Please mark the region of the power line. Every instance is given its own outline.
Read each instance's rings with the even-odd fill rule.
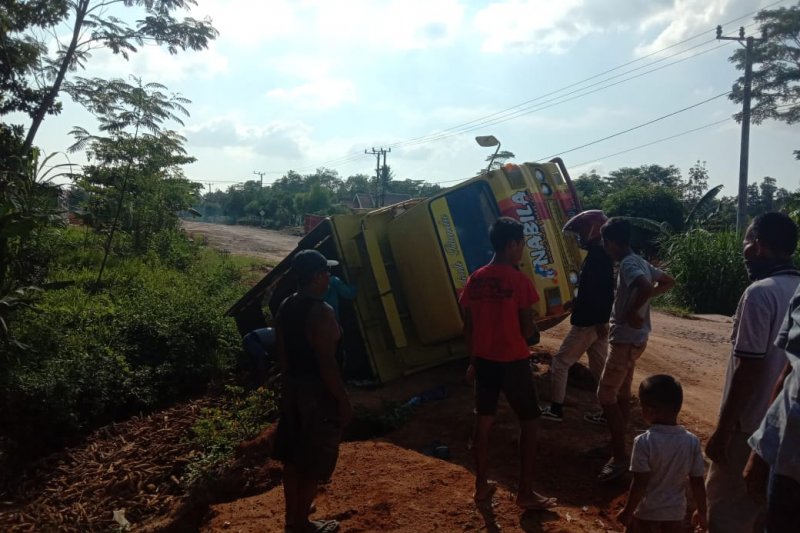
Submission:
[[[639,145],[628,149],[598,157],[592,159],[572,166],[574,168],[576,168],[596,162],[598,160],[610,158],[643,148],[657,144],[705,129],[731,121],[729,117],[721,120],[710,123],[666,137],[661,138],[654,141]]]
[[[732,93],[728,91],[702,101],[643,123],[635,126],[576,147],[561,151],[549,156],[536,159],[536,161],[548,160],[554,157],[569,153],[604,141],[636,130],[697,107]]]
[[[508,116],[503,120],[492,121],[487,119],[501,115],[547,97],[562,92],[566,89],[574,87],[671,49],[703,36],[714,29],[712,28],[636,59],[627,62],[545,94],[505,109],[434,133],[405,140],[390,145],[391,147],[412,146],[468,132],[478,128],[493,125],[546,108],[531,110],[524,113]],[[637,68],[601,81],[573,92],[578,92],[588,88],[653,65],[664,60],[687,52],[710,43],[713,39]],[[360,153],[354,153],[313,165],[296,169],[302,170],[339,163],[352,162],[365,155]],[[717,49],[722,47],[715,47],[641,74],[598,89],[602,90],[642,76]],[[761,10],[755,10],[725,22],[726,25],[734,23],[758,13]],[[555,103],[546,107],[551,107],[596,92],[596,90],[574,98]],[[760,8],[767,9],[789,0],[779,0]],[[472,125],[474,126],[452,134],[446,134]],[[748,27],[757,23],[753,22]]]
[[[599,73],[588,77],[555,90],[497,112],[430,134],[413,138],[390,145],[394,147],[461,128],[523,106],[528,104],[559,93],[565,90],[592,80],[641,61],[701,37],[715,29],[711,28],[707,31],[702,32],[668,46]],[[636,71],[674,56],[715,41],[715,38],[700,44],[649,64],[627,72],[628,73]],[[728,21],[726,25],[732,24],[755,14],[760,10],[756,10]],[[767,9],[788,0],[779,0],[763,7],[762,9]],[[624,75],[624,73],[606,80]],[[748,26],[756,24],[752,23]]]
[[[701,51],[697,53],[650,70],[583,93],[567,98],[559,97],[546,101],[540,105],[525,109],[508,116],[483,123],[455,132],[415,143],[419,144],[443,139],[450,136],[458,135],[479,129],[505,122],[546,109],[596,93],[601,91],[644,76],[718,49],[726,46],[724,44]],[[583,91],[596,84],[591,85],[563,95],[568,96],[578,92]],[[610,78],[598,83],[603,83],[614,78]]]

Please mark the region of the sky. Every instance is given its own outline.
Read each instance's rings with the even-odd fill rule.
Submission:
[[[735,34],[740,26],[757,35],[752,13],[766,6],[790,6],[798,0],[485,0],[198,0],[188,15],[197,18],[209,17],[221,34],[206,51],[170,54],[150,45],[127,60],[104,51],[95,51],[83,76],[122,77],[133,75],[162,84],[192,101],[185,124],[166,124],[187,137],[187,150],[198,160],[184,169],[187,177],[215,190],[262,176],[270,184],[291,169],[305,174],[326,166],[343,176],[374,173],[375,157],[363,151],[391,147],[387,159],[396,179],[417,179],[451,185],[476,175],[493,149],[478,146],[475,135],[493,135],[523,163],[562,156],[573,178],[593,169],[602,174],[621,167],[648,164],[675,165],[685,174],[696,161],[706,162],[710,185],[724,184],[723,194],[735,195],[738,183],[740,127],[731,117],[740,108],[724,96],[739,74],[728,59],[739,43],[714,41],[714,27],[723,23],[726,34]],[[768,121],[751,129],[750,180],[771,176],[789,190],[800,188],[800,165],[791,152],[800,147],[798,127]],[[35,142],[47,153],[64,151],[71,143],[69,129],[93,124],[91,116],[67,100],[61,115],[46,119]],[[686,108],[691,108],[628,132],[614,135]],[[128,21],[139,14],[129,7],[119,13]],[[81,164],[81,154],[58,156]]]

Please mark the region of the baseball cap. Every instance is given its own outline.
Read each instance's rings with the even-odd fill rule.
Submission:
[[[310,249],[305,249],[297,253],[292,260],[292,269],[299,278],[308,278],[321,271],[325,271],[330,267],[339,265],[339,261],[329,260],[322,254],[316,250]]]

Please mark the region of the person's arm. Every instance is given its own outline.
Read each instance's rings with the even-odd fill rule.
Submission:
[[[695,528],[700,527],[701,531],[706,531],[708,529],[707,518],[707,501],[705,483],[703,476],[690,476],[690,484],[696,507],[696,510],[692,518],[692,523]]]
[[[336,289],[340,297],[348,300],[352,300],[356,298],[357,292],[357,288],[355,284],[351,285],[339,279],[339,283],[336,285]]]
[[[713,461],[720,464],[725,464],[727,459],[727,448],[731,438],[736,429],[736,425],[745,407],[755,393],[764,365],[762,359],[750,359],[740,358],[735,368],[730,387],[726,400],[722,405],[717,427],[709,439],[706,448],[706,455]]]
[[[627,324],[636,329],[640,329],[644,324],[644,320],[640,314],[642,308],[651,298],[655,288],[647,279],[644,275],[639,275],[630,285],[635,291],[635,297],[628,310],[625,319]]]
[[[307,333],[309,342],[316,356],[322,382],[326,388],[336,400],[339,410],[340,422],[342,426],[346,426],[352,418],[352,410],[336,359],[337,345],[341,335],[338,323],[332,309],[327,304],[316,303],[309,312]]]
[[[634,472],[634,476],[629,491],[627,501],[623,509],[617,515],[617,520],[624,525],[629,526],[633,519],[633,513],[645,495],[649,482],[650,472]]]
[[[722,404],[718,423],[706,446],[706,454],[712,461],[722,464],[726,463],[726,451],[731,437],[737,428],[742,412],[762,380],[765,365],[764,360],[767,355],[773,340],[770,335],[775,314],[767,299],[754,290],[745,294],[737,314],[739,321],[733,348],[733,355],[737,360],[730,380],[731,384],[725,400]]]
[[[746,483],[748,494],[757,502],[762,504],[766,502],[767,487],[770,469],[769,464],[759,455],[753,450],[744,469],[742,474]],[[783,390],[785,381],[792,371],[792,366],[787,364],[783,372],[775,385],[770,403],[774,402]]]
[[[674,278],[662,271],[658,270],[654,279],[657,284],[651,293],[651,298],[654,298],[658,296],[667,292],[673,288],[675,284]]]
[[[536,315],[535,311],[533,307],[519,309],[518,314],[521,332],[524,338],[528,339],[534,336],[538,331],[535,319]]]
[[[472,349],[472,339],[474,328],[472,316],[471,312],[469,308],[464,308],[463,313],[463,335],[469,357],[469,364],[467,369],[465,378],[469,384],[473,384],[475,377],[475,356]]]

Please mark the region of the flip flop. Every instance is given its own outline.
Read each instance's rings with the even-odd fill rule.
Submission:
[[[535,503],[525,504],[516,503],[520,508],[526,511],[543,511],[551,509],[558,506],[557,499],[558,498],[550,497]]]
[[[480,498],[476,492],[473,496],[473,500],[477,503],[485,502],[491,500],[497,489],[497,483],[494,481],[487,481],[487,486],[486,493],[482,496]]]
[[[307,533],[334,533],[339,530],[340,526],[339,522],[335,520],[319,520],[315,521],[310,521],[310,525]]]
[[[611,460],[604,465],[600,473],[597,477],[598,481],[604,482],[611,481],[619,478],[625,474],[628,469],[624,463],[619,463],[613,460]]]

